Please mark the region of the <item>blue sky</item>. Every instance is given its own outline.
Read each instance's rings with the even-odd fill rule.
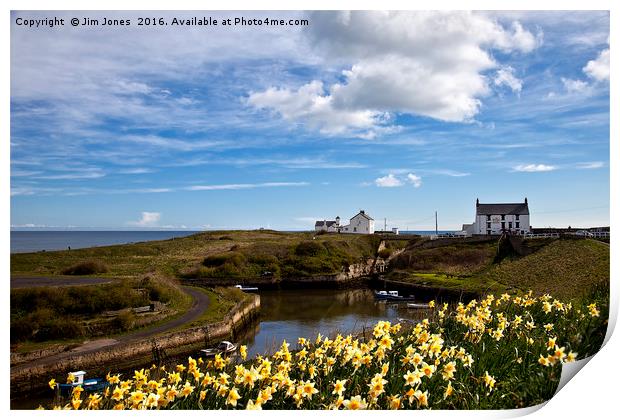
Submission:
[[[238,228],[312,229],[315,219],[349,218],[363,208],[380,223],[412,230],[434,228],[434,210],[439,212],[439,229],[457,229],[473,220],[476,197],[482,202],[517,202],[528,196],[533,227],[609,225],[609,17],[606,12],[571,12],[433,13],[329,12],[257,12],[255,17],[304,18],[311,23],[306,27],[137,27],[137,17],[148,13],[105,13],[109,17],[130,17],[133,26],[125,28],[62,27],[30,29],[14,24],[17,17],[46,17],[46,13],[22,12],[12,13],[11,46],[11,227],[138,229],[171,228],[207,229]],[[247,16],[251,13],[181,12],[161,16]],[[101,13],[89,12],[78,15],[102,18]]]

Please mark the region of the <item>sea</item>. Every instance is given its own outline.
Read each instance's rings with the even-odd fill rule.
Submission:
[[[19,253],[75,249],[102,246],[123,244],[170,239],[176,237],[182,237],[191,235],[199,232],[186,230],[182,231],[81,231],[66,230],[68,231],[11,231],[11,241],[10,245],[11,253]]]
[[[74,249],[102,246],[115,245],[168,239],[187,236],[198,233],[198,231],[124,231],[79,231],[75,230],[53,231],[17,231],[11,231],[11,253],[20,253]],[[434,235],[436,231],[401,231],[400,234],[416,234],[424,236]],[[455,232],[442,230],[437,232],[442,234]]]

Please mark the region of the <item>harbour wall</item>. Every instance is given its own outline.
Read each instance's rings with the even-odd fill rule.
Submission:
[[[115,344],[98,350],[75,354],[68,353],[55,357],[53,361],[32,362],[11,367],[11,396],[20,393],[38,392],[45,388],[50,378],[61,380],[71,371],[84,370],[88,372],[88,377],[101,377],[110,372],[116,372],[138,364],[151,363],[157,363],[159,358],[175,355],[185,351],[189,348],[202,345],[207,346],[223,339],[233,339],[244,327],[258,317],[260,309],[260,296],[253,294],[248,294],[247,298],[234,306],[221,321],[180,331],[163,334],[159,336],[128,342]]]

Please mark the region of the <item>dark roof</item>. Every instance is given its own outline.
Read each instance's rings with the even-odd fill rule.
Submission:
[[[527,203],[507,203],[487,204],[483,204],[481,203],[476,206],[476,215],[500,215],[504,214],[509,215],[529,215],[529,208]]]
[[[369,220],[374,220],[367,214],[366,214],[364,210],[361,210],[360,212],[351,218],[352,219],[359,215],[363,216],[364,217]]]
[[[328,228],[329,227],[336,225],[336,221],[316,221],[315,223],[315,227],[324,226],[325,224]]]

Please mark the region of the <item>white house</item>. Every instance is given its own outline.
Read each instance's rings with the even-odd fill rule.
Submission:
[[[315,224],[315,231],[318,232],[322,231],[329,232],[338,232],[340,227],[340,217],[338,216],[335,221],[329,221],[325,220],[321,221],[316,221]]]
[[[468,234],[477,235],[493,235],[500,234],[505,231],[515,234],[524,234],[530,232],[530,216],[527,197],[523,203],[505,203],[483,204],[476,200],[476,216],[473,224],[463,224],[463,231]]]
[[[349,225],[340,226],[339,231],[343,233],[372,234],[375,232],[374,219],[369,216],[364,210],[360,210],[360,212],[351,218]]]

